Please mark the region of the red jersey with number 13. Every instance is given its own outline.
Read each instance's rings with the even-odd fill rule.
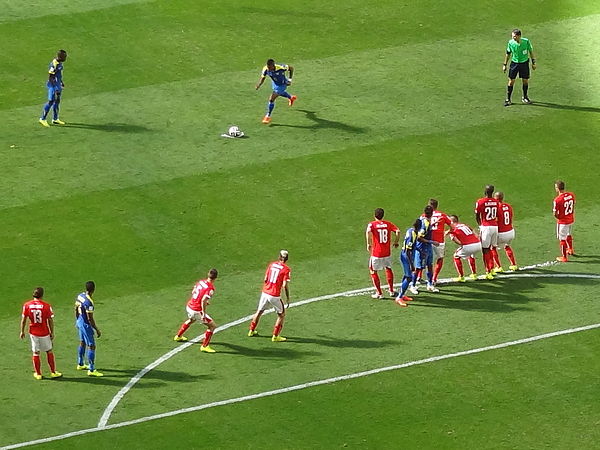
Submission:
[[[215,288],[211,281],[208,279],[204,280],[201,280],[197,282],[192,292],[192,295],[188,302],[187,306],[191,309],[195,311],[203,312],[202,305],[202,301],[204,297],[210,299],[214,293]]]
[[[274,261],[268,265],[265,274],[264,283],[262,292],[274,297],[281,297],[281,291],[284,281],[290,281],[291,270],[283,261]]]
[[[369,222],[366,231],[372,233],[372,241],[373,243],[371,251],[371,256],[376,257],[387,257],[391,255],[391,233],[399,231],[398,227],[391,222],[380,220]]]
[[[557,224],[570,224],[574,222],[574,217],[575,197],[573,193],[569,192],[564,192],[557,196],[554,200],[553,211],[557,220]]]
[[[24,317],[28,317],[30,321],[29,332],[31,335],[43,337],[49,335],[50,331],[47,323],[49,319],[54,317],[53,311],[50,304],[38,299],[34,299],[27,302],[23,305],[22,316]]]
[[[485,197],[477,200],[475,207],[475,214],[479,217],[480,221],[480,225],[485,226],[498,226],[498,215],[499,201],[494,198]]]
[[[513,216],[513,211],[511,205],[504,203],[499,204],[498,229],[499,233],[511,231],[513,228],[512,224]]]

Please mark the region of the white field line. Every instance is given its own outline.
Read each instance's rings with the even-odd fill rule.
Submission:
[[[149,372],[161,364],[187,348],[202,339],[202,334],[186,343],[177,347],[163,355],[147,366],[142,369],[128,381],[128,383],[119,390],[105,409],[98,423],[99,428],[106,427],[112,413],[122,399],[137,382]],[[311,298],[296,302],[290,304],[289,308],[305,305],[315,302],[347,296],[355,296],[362,295],[373,290],[373,287],[359,289],[353,290]],[[249,321],[253,315],[249,315],[241,318],[218,327],[215,331],[216,333]],[[556,261],[548,261],[543,263],[523,267],[518,270],[524,270],[547,267],[556,263]],[[438,284],[446,284],[454,281],[450,278],[438,280]],[[265,315],[274,312],[273,308],[265,311]],[[389,288],[386,284],[383,288]],[[397,282],[395,286],[400,285]]]
[[[60,435],[1,447],[0,450],[6,450],[55,441],[100,431],[119,428],[177,415],[246,401],[286,393],[316,386],[334,383],[340,381],[353,379],[390,371],[452,358],[474,354],[518,345],[554,337],[593,329],[600,328],[600,323],[567,329],[479,348],[436,356],[423,359],[346,375],[319,380],[254,394],[181,409],[122,422],[109,425],[81,430]],[[600,275],[596,275],[592,278],[600,278]]]

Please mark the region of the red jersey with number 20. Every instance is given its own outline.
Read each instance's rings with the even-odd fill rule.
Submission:
[[[371,251],[371,256],[376,257],[387,257],[391,255],[391,233],[399,231],[399,228],[391,222],[380,220],[370,222],[367,226],[366,232],[372,233],[372,241],[373,243]]]
[[[557,196],[554,200],[553,211],[557,220],[557,224],[572,224],[574,221],[574,217],[575,197],[573,193],[569,192],[564,192]]]
[[[42,337],[50,335],[50,331],[47,323],[49,319],[54,317],[52,307],[47,303],[38,299],[34,299],[27,302],[23,305],[22,316],[29,318],[30,322],[29,329],[29,334]]]
[[[513,216],[513,211],[511,205],[504,203],[499,203],[498,227],[498,232],[501,233],[511,231],[513,228],[512,224]]]
[[[461,223],[458,223],[451,228],[450,234],[454,236],[460,243],[462,245],[466,245],[480,242],[477,236],[469,226]]]
[[[262,292],[273,297],[281,297],[281,291],[284,281],[289,282],[290,280],[291,270],[283,261],[274,261],[268,265],[265,275],[263,288]]]
[[[485,226],[498,226],[498,211],[500,202],[494,198],[485,197],[477,200],[475,207],[475,214],[479,217],[480,221],[480,225]]]
[[[196,283],[192,292],[192,295],[187,304],[188,307],[193,310],[203,312],[202,305],[202,300],[205,298],[210,299],[214,293],[215,288],[211,281],[208,279],[204,280],[201,280]]]

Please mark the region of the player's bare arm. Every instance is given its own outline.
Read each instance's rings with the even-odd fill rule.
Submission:
[[[511,52],[505,52],[504,61],[502,67],[503,72],[506,72],[508,62],[510,58],[511,54]]]
[[[265,76],[261,76],[256,86],[256,90],[257,90],[261,87],[265,80]]]
[[[289,86],[292,82],[293,75],[294,71],[294,67],[290,65],[288,65],[289,76],[288,80],[288,84]]]
[[[533,51],[529,50],[529,55],[531,59],[532,65],[533,66],[531,66],[533,70],[536,70],[536,59],[534,55]]]
[[[283,286],[286,297],[287,307],[289,307],[290,301],[290,297],[288,285],[288,281],[284,281]]]
[[[23,339],[25,335],[26,317],[24,316],[22,316],[20,324],[20,339]]]
[[[398,248],[399,247],[400,233],[399,231],[395,231],[394,233],[394,237],[393,246],[394,248]]]
[[[370,252],[372,247],[372,234],[369,230],[365,235],[366,239],[366,248],[368,252]]]
[[[50,333],[50,337],[52,341],[54,338],[54,324],[53,317],[52,319],[51,317],[47,319],[48,328]]]
[[[88,319],[90,324],[92,327],[96,332],[98,338],[101,337],[101,332],[97,326],[94,319],[93,314],[93,313],[88,311],[87,314]]]

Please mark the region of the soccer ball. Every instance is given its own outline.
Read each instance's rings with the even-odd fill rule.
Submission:
[[[229,127],[228,131],[228,135],[232,137],[240,137],[244,136],[244,134],[236,125]]]

